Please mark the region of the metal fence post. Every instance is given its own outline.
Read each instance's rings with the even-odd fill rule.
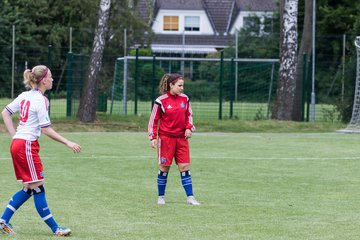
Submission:
[[[224,57],[224,53],[222,49],[221,53],[220,66],[220,77],[219,81],[220,79],[219,90],[219,108],[218,119],[221,120],[222,118],[222,99],[223,83],[223,67]]]
[[[11,92],[11,99],[14,99],[14,90],[15,74],[15,25],[12,25],[12,75]]]
[[[111,98],[110,102],[111,100],[110,109],[110,115],[112,115],[113,107],[114,100],[115,88],[117,76],[117,71],[118,67],[119,59],[116,59],[115,63],[114,70],[113,82],[111,92]]]
[[[310,80],[310,76],[309,72],[311,71],[312,67],[312,59],[309,57],[306,62],[306,69],[307,69],[305,78],[306,78],[307,97],[306,98],[307,105],[306,114],[306,121],[309,122],[310,118],[310,112],[311,98],[312,84]]]
[[[234,63],[234,58],[231,58],[231,66],[229,87],[230,87],[230,111],[229,116],[232,120],[233,116],[233,105],[235,92],[231,90],[232,82],[234,71],[234,67],[235,69],[234,65],[235,61]]]
[[[48,60],[47,67],[51,69],[52,67],[52,46],[50,43],[48,46]],[[51,96],[51,91],[47,91],[47,96],[49,103],[49,108],[48,113],[49,111],[49,117],[51,114],[51,106],[50,108],[51,104],[50,106]]]
[[[72,115],[72,104],[73,78],[73,65],[72,67],[73,59],[73,53],[69,52],[67,55],[67,92],[66,97],[67,95],[66,110],[66,116],[68,117]]]
[[[307,84],[307,75],[308,71],[307,66],[307,55],[305,52],[303,55],[303,67],[302,72],[303,76],[302,83],[302,97],[301,101],[302,105],[301,114],[301,121],[304,121],[305,117],[305,104],[306,100]]]
[[[153,107],[155,99],[155,93],[156,77],[156,67],[155,63],[156,59],[156,55],[153,55],[152,70],[152,97],[151,95],[152,102],[151,107]]]
[[[123,82],[123,114],[127,115],[127,77],[128,63],[128,59],[125,55],[124,57],[124,61]]]
[[[137,115],[138,105],[138,64],[139,50],[140,49],[136,48],[136,52],[135,67],[134,85],[135,90],[134,97],[134,114]]]
[[[273,83],[274,77],[275,63],[272,63],[271,74],[270,82],[269,87],[268,95],[267,110],[267,117],[265,118],[269,119],[270,117],[271,100],[272,94]]]

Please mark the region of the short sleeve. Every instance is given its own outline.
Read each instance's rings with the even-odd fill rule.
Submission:
[[[20,107],[20,102],[22,98],[22,97],[21,93],[17,98],[15,98],[12,102],[8,104],[5,108],[10,114],[13,114],[19,111]]]
[[[39,102],[40,103],[36,104],[37,108],[36,110],[39,122],[39,127],[42,128],[50,127],[51,123],[48,111],[49,109],[49,102],[48,100],[44,95],[43,99],[39,100]]]

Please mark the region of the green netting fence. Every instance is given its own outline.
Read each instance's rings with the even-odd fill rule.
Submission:
[[[269,119],[271,115],[271,108],[275,98],[277,84],[279,63],[277,59],[243,59],[215,58],[192,58],[128,56],[124,58],[117,58],[113,83],[110,99],[110,114],[129,114],[146,115],[150,114],[152,105],[155,99],[159,94],[158,85],[163,73],[181,73],[185,79],[185,92],[190,98],[194,114],[194,118],[213,119],[233,118],[247,120]]]

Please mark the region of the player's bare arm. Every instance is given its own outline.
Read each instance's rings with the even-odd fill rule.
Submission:
[[[2,111],[2,115],[4,123],[11,137],[13,137],[15,135],[16,131],[13,124],[12,119],[12,117],[10,113],[5,109]]]
[[[43,133],[54,140],[64,144],[69,148],[75,153],[80,153],[81,149],[81,146],[78,144],[71,141],[70,141],[62,136],[53,129],[50,127],[46,127],[48,128],[42,128],[42,133]]]

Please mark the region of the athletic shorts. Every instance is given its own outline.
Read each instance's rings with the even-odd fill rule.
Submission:
[[[11,145],[10,149],[13,161],[13,163],[16,179],[24,183],[28,183],[41,181],[44,179],[43,166],[39,154],[40,147],[38,141],[30,141],[22,139],[13,139]]]
[[[174,159],[175,157],[175,160],[176,164],[183,163],[190,163],[190,157],[188,141],[185,137],[177,137],[159,136],[158,143],[158,161],[159,165],[170,166],[171,166],[173,158]]]

